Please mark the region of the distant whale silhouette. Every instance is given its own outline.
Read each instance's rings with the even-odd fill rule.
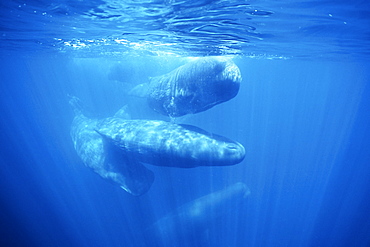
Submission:
[[[164,115],[172,117],[178,117],[188,114],[192,114],[204,111],[216,105],[229,100],[236,96],[239,90],[240,83],[242,79],[239,69],[231,59],[219,57],[206,57],[200,58],[183,65],[167,74],[157,77],[151,78],[150,83],[141,84],[132,89],[130,93],[132,95],[147,97],[147,102],[152,109]]]
[[[96,126],[95,130],[113,145],[119,147],[125,155],[140,162],[158,166],[177,167],[188,168],[200,166],[226,166],[238,164],[245,158],[245,148],[239,143],[218,135],[209,133],[197,127],[188,125],[180,125],[168,122],[152,120],[126,120],[119,118],[107,118],[100,121]]]
[[[122,154],[121,150],[107,142],[95,131],[96,126],[99,120],[91,119],[84,116],[81,110],[81,105],[79,99],[75,97],[70,97],[70,103],[74,109],[75,115],[71,129],[71,135],[73,143],[78,155],[86,166],[93,169],[98,174],[105,179],[109,180],[117,184],[123,189],[129,193],[137,196],[141,195],[148,191],[154,180],[154,176],[153,172],[147,169],[140,163]],[[123,116],[122,111],[118,113],[121,117]]]
[[[222,190],[217,191],[201,197],[190,202],[180,206],[176,209],[158,220],[147,229],[146,234],[151,246],[159,246],[164,247],[169,246],[173,247],[188,246],[205,246],[200,243],[206,229],[212,229],[212,226],[215,226],[215,222],[221,217],[226,217],[239,209],[243,201],[250,193],[249,189],[244,183],[238,182]],[[217,224],[216,228],[223,227],[218,225]]]

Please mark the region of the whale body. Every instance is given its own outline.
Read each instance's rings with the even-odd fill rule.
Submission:
[[[109,142],[118,147],[128,156],[137,161],[148,164],[158,166],[189,168],[200,166],[226,166],[238,164],[245,158],[245,148],[239,143],[218,135],[209,133],[199,128],[189,125],[181,125],[163,121],[151,120],[126,120],[119,118],[106,118],[97,124],[96,131],[101,135]]]
[[[153,120],[131,120],[124,107],[116,113],[114,117],[99,119],[91,119],[82,114],[77,97],[72,97],[70,104],[74,107],[75,115],[71,129],[71,135],[75,150],[85,165],[91,168],[102,177],[117,184],[132,195],[141,195],[148,191],[154,180],[154,173],[146,168],[143,164],[168,167],[190,168],[200,166],[228,166],[240,163],[245,158],[245,149],[240,143],[215,134],[210,133],[191,125],[182,125],[169,122]]]
[[[212,227],[222,227],[215,224],[220,217],[227,217],[238,211],[241,207],[241,203],[245,200],[250,193],[249,189],[244,183],[238,182],[222,190],[217,191],[201,197],[180,206],[153,223],[146,231],[146,235],[150,242],[150,246],[204,246],[203,244],[199,243],[206,230],[212,230]]]
[[[72,96],[70,103],[74,109],[75,115],[71,129],[71,135],[74,147],[78,155],[86,166],[92,169],[103,178],[119,185],[123,189],[133,195],[138,196],[147,192],[151,186],[154,180],[154,174],[140,163],[127,157],[116,147],[105,141],[95,130],[99,120],[94,119],[90,119],[84,116],[80,108],[80,104],[78,98]]]
[[[141,84],[137,86],[131,91],[131,95],[137,95],[146,96],[148,104],[151,108],[161,114],[172,117],[178,117],[188,114],[192,114],[204,111],[216,105],[229,100],[236,96],[239,90],[240,84],[242,77],[239,69],[231,59],[223,57],[206,57],[199,58],[184,65],[162,76],[152,78],[148,84]]]

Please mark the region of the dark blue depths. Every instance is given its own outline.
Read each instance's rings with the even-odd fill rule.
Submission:
[[[140,197],[132,197],[119,188],[105,181],[85,167],[75,153],[69,134],[73,113],[68,105],[67,94],[77,94],[100,116],[110,116],[128,101],[120,93],[118,84],[108,83],[104,69],[96,70],[93,62],[77,65],[63,57],[22,58],[15,54],[0,61],[0,117],[1,121],[0,176],[0,246],[154,246],[157,242],[145,238],[145,231],[157,220],[182,205],[238,182],[244,182],[250,189],[251,193],[244,203],[230,213],[230,205],[223,205],[225,214],[205,228],[199,239],[187,239],[194,245],[207,246],[368,246],[370,242],[369,196],[370,152],[370,121],[369,116],[370,100],[369,74],[364,63],[285,60],[268,61],[249,59],[234,59],[244,76],[239,93],[235,99],[185,120],[190,124],[227,136],[242,143],[248,152],[242,163],[232,167],[200,168],[188,169],[151,167],[157,178],[148,193]]]

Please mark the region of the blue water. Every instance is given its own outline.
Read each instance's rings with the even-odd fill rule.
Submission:
[[[176,224],[173,236],[161,236],[175,246],[370,246],[370,98],[369,41],[370,7],[367,1],[307,1],[299,4],[294,1],[126,1],[59,1],[1,1],[0,9],[0,246],[162,246],[158,239],[148,238],[146,233],[158,219],[180,206],[239,182],[247,185],[251,193],[242,203],[231,201],[219,209],[221,217],[203,224],[202,232],[179,237],[183,226]],[[132,196],[114,184],[107,182],[84,165],[74,149],[69,132],[74,115],[68,103],[68,95],[74,95],[80,98],[94,117],[102,118],[111,116],[124,105],[128,103],[133,118],[169,120],[148,108],[144,101],[128,96],[128,91],[137,84],[147,82],[149,77],[162,75],[187,62],[190,56],[229,55],[240,68],[243,79],[238,96],[204,112],[176,119],[178,123],[191,124],[240,142],[247,149],[243,163],[227,167],[201,167],[188,169],[146,166],[155,173],[155,181],[147,193],[139,197]]]

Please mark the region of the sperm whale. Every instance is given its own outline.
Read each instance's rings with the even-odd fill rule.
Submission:
[[[106,118],[98,123],[95,130],[109,142],[118,147],[128,156],[140,162],[158,166],[189,168],[200,166],[225,166],[234,165],[239,163],[245,158],[245,149],[240,143],[218,135],[207,132],[197,127],[189,125],[181,125],[169,122],[154,120],[126,120],[119,118]]]
[[[71,128],[71,135],[74,147],[78,155],[86,166],[92,169],[92,170],[103,178],[117,184],[123,189],[133,195],[138,196],[147,192],[151,186],[154,180],[154,174],[139,162],[130,159],[114,146],[110,145],[95,131],[96,126],[99,121],[100,120],[87,118],[82,112],[79,99],[72,96],[69,102],[74,109],[75,115]]]
[[[202,57],[194,60],[168,73],[161,76],[151,78],[149,83],[140,84],[131,90],[130,94],[133,95],[146,97],[148,104],[152,109],[161,114],[172,117],[177,117],[189,114],[193,114],[204,111],[211,108],[216,105],[229,100],[235,97],[239,91],[240,83],[242,79],[240,71],[236,64],[230,58],[220,57]]]

